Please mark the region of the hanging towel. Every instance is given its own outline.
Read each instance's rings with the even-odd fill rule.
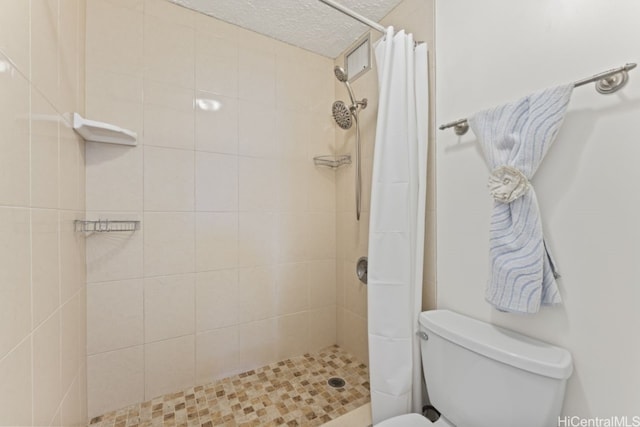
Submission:
[[[483,150],[486,161],[492,171],[489,180],[489,189],[495,200],[490,224],[490,274],[485,296],[487,301],[501,311],[520,313],[537,313],[540,306],[560,303],[561,299],[556,281],[555,267],[544,240],[537,199],[530,182],[560,128],[572,93],[573,83],[540,91],[513,102],[477,113],[469,119],[469,125],[477,137]]]

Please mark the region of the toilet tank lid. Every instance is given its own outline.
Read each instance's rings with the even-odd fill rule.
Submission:
[[[434,310],[421,313],[419,322],[423,327],[447,340],[484,356],[533,373],[556,379],[567,379],[572,373],[572,361],[571,354],[565,349],[548,344],[507,329],[483,322],[446,310]]]

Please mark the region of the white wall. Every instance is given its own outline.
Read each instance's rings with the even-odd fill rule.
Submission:
[[[535,316],[527,317],[498,313],[484,301],[484,289],[488,272],[488,227],[491,203],[486,186],[488,171],[472,132],[459,139],[451,130],[437,133],[438,306],[489,321],[568,348],[574,356],[575,371],[569,382],[563,414],[589,416],[640,415],[640,311],[637,306],[640,295],[640,226],[638,222],[640,167],[640,71],[633,70],[627,87],[616,95],[602,96],[592,86],[576,88],[561,132],[533,181],[539,199],[544,228],[563,276],[559,281],[564,304],[556,308],[545,308]],[[544,0],[533,2],[505,0],[473,1],[448,0],[436,2],[437,79],[436,124],[470,115],[476,111],[519,98],[535,90],[578,79],[629,62],[640,62],[639,1],[626,0],[613,3],[593,0]]]

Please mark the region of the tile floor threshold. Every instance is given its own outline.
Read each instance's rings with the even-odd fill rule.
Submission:
[[[210,427],[219,426],[237,427],[262,426],[320,426],[370,402],[368,371],[367,367],[338,346],[332,346],[315,353],[294,357],[208,384],[194,387],[175,393],[162,396],[93,418],[89,423],[89,427],[138,427],[161,426]],[[347,381],[343,388],[332,388],[327,383],[327,379],[338,376]]]

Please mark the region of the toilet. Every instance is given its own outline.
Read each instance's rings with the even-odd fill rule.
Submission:
[[[422,362],[430,403],[442,414],[435,424],[419,414],[408,414],[394,417],[379,423],[376,427],[533,427],[555,427],[562,408],[567,380],[573,371],[572,358],[568,351],[514,332],[446,310],[434,310],[421,313],[420,322]]]

